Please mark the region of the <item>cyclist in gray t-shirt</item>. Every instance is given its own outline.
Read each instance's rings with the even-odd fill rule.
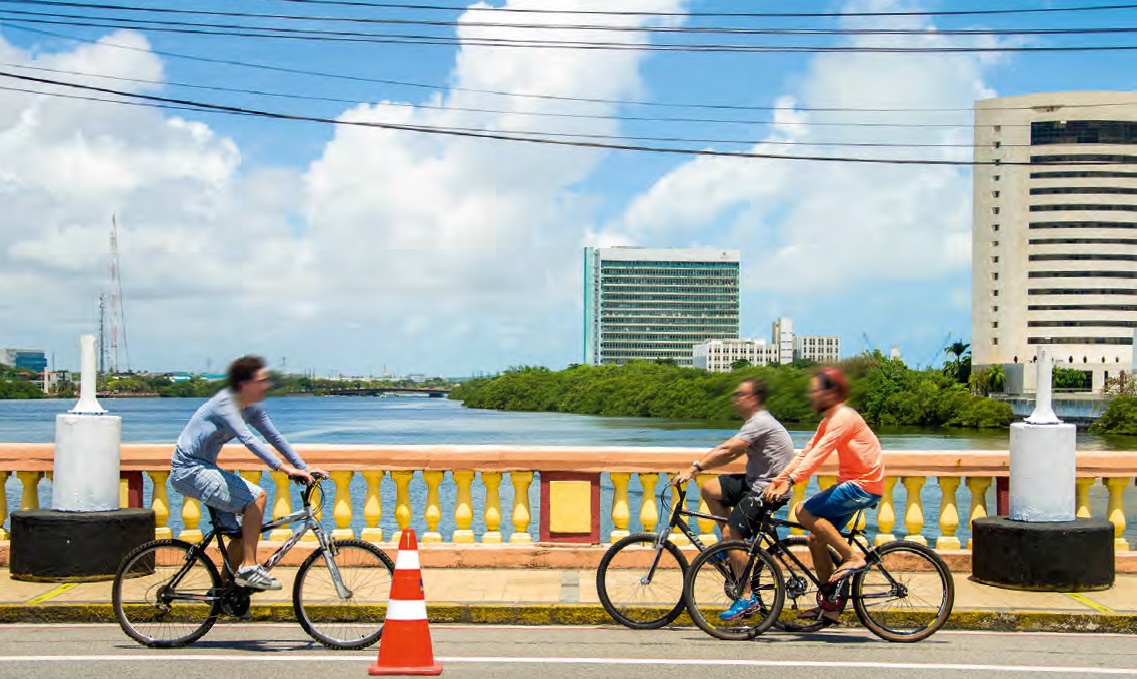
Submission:
[[[746,474],[721,475],[702,484],[701,493],[713,515],[729,517],[725,524],[719,523],[724,539],[746,539],[753,536],[755,520],[762,510],[763,502],[762,492],[772,479],[792,461],[795,452],[789,432],[765,409],[766,387],[762,380],[753,377],[740,383],[733,395],[735,410],[747,420],[737,434],[708,452],[675,477],[674,484],[686,483],[700,472],[723,466],[745,453],[747,457]],[[752,597],[744,597],[719,617],[733,619],[748,612]],[[732,551],[732,558],[745,559],[745,553]],[[735,566],[738,571],[745,567],[745,560]]]

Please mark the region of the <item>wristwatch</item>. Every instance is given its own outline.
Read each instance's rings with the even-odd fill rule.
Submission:
[[[698,460],[696,460],[692,462],[691,466],[698,470],[702,472],[703,468]]]

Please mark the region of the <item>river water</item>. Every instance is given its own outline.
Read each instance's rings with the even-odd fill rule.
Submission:
[[[731,423],[688,422],[641,418],[615,418],[552,413],[521,413],[465,409],[456,401],[409,396],[377,398],[345,397],[303,397],[270,399],[265,403],[271,417],[285,436],[294,443],[377,444],[478,444],[712,447],[737,431]],[[103,406],[123,419],[123,442],[172,443],[203,399],[104,399]],[[878,433],[884,449],[933,450],[1008,449],[1008,431],[881,429]],[[52,442],[55,416],[73,406],[74,401],[48,400],[0,400],[0,442]],[[1108,450],[1136,450],[1137,437],[1103,437],[1079,432],[1079,449]],[[923,490],[926,536],[938,535],[939,490],[932,481]],[[384,516],[380,525],[388,536],[397,528],[394,521],[394,484],[385,477],[382,488]],[[447,537],[452,530],[453,483],[448,474],[441,488],[443,519],[438,529]],[[426,485],[417,476],[411,487],[412,504],[417,515],[411,525],[421,532],[426,528],[421,516]],[[1132,487],[1126,496],[1129,531],[1137,539],[1137,494]],[[502,482],[503,534],[508,535],[512,491],[507,479]],[[482,491],[479,482],[474,483],[475,532],[481,534]],[[1092,495],[1094,515],[1104,515],[1105,489],[1097,485]],[[6,488],[10,508],[19,508],[20,485],[12,478]],[[171,492],[171,527],[180,528],[180,498]],[[632,531],[638,527],[638,484],[632,481]],[[812,431],[791,426],[791,434],[798,448],[807,441]],[[536,534],[537,480],[531,486],[532,533]],[[358,505],[363,501],[364,482],[357,474],[351,492]],[[971,500],[965,486],[961,486],[957,503],[964,514]],[[602,491],[603,507],[610,506],[611,488],[605,476]],[[50,506],[49,483],[40,485],[41,506]],[[898,483],[894,498],[901,517],[905,491]],[[357,531],[364,526],[361,507],[357,505],[352,525]],[[266,474],[261,484],[273,492]],[[905,532],[901,521],[893,532]],[[967,538],[967,532],[961,527],[960,538]],[[611,529],[606,519],[603,534]]]

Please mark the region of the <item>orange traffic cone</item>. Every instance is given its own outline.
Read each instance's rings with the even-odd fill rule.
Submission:
[[[423,591],[416,536],[413,530],[408,528],[402,531],[388,607],[377,660],[369,669],[369,675],[440,675],[443,666],[434,660]]]

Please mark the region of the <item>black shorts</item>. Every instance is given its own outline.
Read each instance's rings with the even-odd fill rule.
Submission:
[[[761,519],[766,512],[777,508],[778,502],[771,508],[763,499],[760,493],[753,493],[746,482],[745,474],[719,475],[719,480],[723,504],[732,508],[727,523],[734,539],[749,539],[756,533]]]

